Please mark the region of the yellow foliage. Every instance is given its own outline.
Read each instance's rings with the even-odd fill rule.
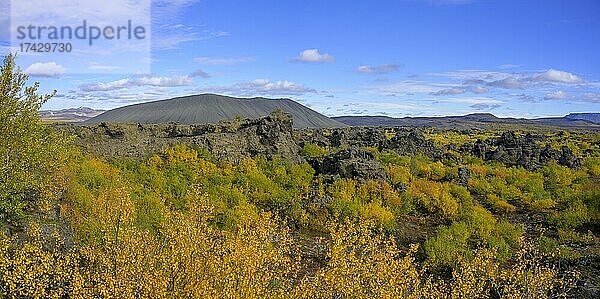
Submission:
[[[67,294],[73,298],[282,298],[285,290],[290,288],[291,280],[298,271],[298,262],[294,257],[289,234],[285,228],[276,225],[266,214],[250,225],[241,225],[233,231],[225,231],[209,227],[210,208],[204,204],[195,207],[187,213],[172,213],[165,228],[158,236],[125,224],[113,234],[104,236],[101,243],[76,247],[69,253],[45,249],[39,228],[33,228],[31,241],[12,250],[10,240],[5,237],[0,238],[0,284],[10,297],[61,298]],[[114,211],[109,216],[120,214]]]
[[[194,206],[188,213],[175,212],[169,215],[168,225],[158,236],[130,227],[123,227],[117,236],[105,237],[101,243],[74,247],[69,251],[65,251],[57,234],[50,236],[51,245],[45,240],[39,227],[32,226],[29,239],[20,246],[0,232],[0,283],[3,297],[16,298],[292,298],[488,298],[548,298],[550,294],[564,296],[566,288],[572,284],[571,276],[559,275],[558,270],[546,264],[543,256],[527,243],[518,252],[516,260],[507,267],[502,267],[494,257],[494,251],[487,249],[476,250],[471,258],[459,258],[451,277],[446,279],[431,276],[428,268],[414,259],[419,246],[413,245],[407,250],[399,248],[394,239],[378,232],[374,223],[366,222],[329,226],[329,238],[320,243],[326,250],[326,262],[314,272],[307,272],[294,245],[289,231],[264,214],[254,223],[239,226],[231,232],[210,227],[211,208],[205,203]]]
[[[494,209],[495,210],[502,213],[511,213],[516,211],[516,207],[504,200],[500,198],[496,195],[495,194],[491,194],[487,196],[487,201],[491,204]]]
[[[590,175],[595,176],[600,176],[600,157],[589,157],[584,160],[584,164],[588,171]]]
[[[470,165],[469,168],[470,172],[476,176],[481,177],[485,177],[487,174],[487,167],[482,165]]]
[[[391,164],[387,165],[388,174],[389,173],[393,183],[395,184],[399,183],[408,184],[413,178],[409,167],[394,165],[396,164]]]
[[[428,291],[421,283],[421,272],[417,267],[414,256],[418,248],[415,244],[407,253],[399,250],[393,239],[374,233],[372,225],[366,224],[357,225],[349,222],[341,226],[331,226],[331,240],[328,247],[327,256],[329,262],[312,277],[306,277],[294,290],[290,297],[295,298],[419,298]]]
[[[438,214],[446,218],[453,218],[458,214],[459,204],[450,192],[450,184],[440,183],[423,179],[415,179],[410,185],[407,190],[408,193],[415,197],[423,207],[425,207],[429,212]]]

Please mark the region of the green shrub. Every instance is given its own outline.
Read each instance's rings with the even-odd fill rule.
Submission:
[[[377,155],[378,160],[383,164],[385,165],[389,165],[390,164],[399,166],[410,167],[411,165],[411,157],[407,156],[402,156],[398,154],[398,153],[394,151],[385,150],[383,151]]]
[[[441,270],[448,268],[454,268],[461,258],[467,258],[471,255],[471,251],[468,245],[468,241],[472,233],[467,223],[461,222],[456,222],[447,227],[443,226],[439,228],[437,234],[433,237],[427,240],[424,244],[424,249],[428,262],[434,269]]]
[[[512,213],[516,211],[516,207],[494,194],[489,194],[486,198],[488,202],[492,207],[494,210],[500,213]]]
[[[458,214],[459,208],[459,203],[456,198],[452,194],[450,184],[446,183],[440,183],[423,179],[417,179],[412,181],[410,185],[407,189],[407,193],[411,195],[420,205],[430,213],[436,214],[448,219],[453,219]]]
[[[306,143],[301,150],[301,155],[308,158],[316,158],[326,156],[329,152],[327,149],[315,144],[310,143]]]
[[[410,171],[410,168],[405,166],[401,166],[394,164],[390,164],[386,166],[388,173],[389,173],[393,183],[396,184],[400,183],[407,184],[413,179],[413,177]]]
[[[587,206],[580,200],[571,203],[568,208],[563,211],[557,212],[549,218],[550,222],[560,228],[566,229],[571,228],[577,228],[590,221],[590,217]]]
[[[600,157],[586,157],[584,160],[584,166],[587,170],[588,173],[593,176],[600,176]]]
[[[333,200],[328,207],[330,212],[341,222],[351,219],[355,220],[359,219],[366,220],[370,220],[386,229],[391,230],[395,225],[395,220],[394,211],[399,212],[402,208],[402,201],[396,192],[385,182],[369,181],[365,183],[359,184],[354,180],[342,179],[334,182],[328,189],[328,193],[332,196]]]
[[[496,220],[492,214],[484,208],[480,206],[473,206],[463,212],[462,218],[469,226],[469,228],[474,236],[482,240],[484,240],[491,234],[494,229],[496,225]]]
[[[547,254],[554,254],[559,249],[559,245],[557,240],[553,238],[545,236],[543,236],[538,239],[538,248],[542,253]]]
[[[26,87],[29,78],[16,65],[14,55],[9,54],[4,57],[3,63],[0,69],[0,155],[2,159],[0,166],[0,223],[20,224],[32,211],[41,207],[40,203],[47,200],[54,201],[58,199],[61,190],[56,185],[56,179],[53,175],[58,176],[58,170],[66,164],[70,154],[69,147],[70,139],[56,131],[52,128],[43,124],[38,115],[39,108],[55,94],[37,95],[39,83]]]
[[[576,243],[589,245],[593,245],[595,242],[595,237],[592,232],[588,230],[587,233],[580,233],[572,229],[558,229],[558,241],[563,244],[569,244]]]
[[[556,206],[556,202],[553,199],[549,198],[545,198],[541,199],[538,199],[531,202],[529,206],[530,206],[532,210],[536,212],[540,212],[548,210],[553,208]]]

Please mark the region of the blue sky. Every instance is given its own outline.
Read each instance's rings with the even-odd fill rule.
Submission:
[[[294,99],[326,115],[435,116],[487,112],[500,116],[533,117],[566,115],[571,112],[600,112],[600,1],[497,1],[475,0],[301,1],[153,0],[148,10],[136,10],[136,17],[149,19],[151,31],[148,47],[136,53],[128,51],[121,45],[102,60],[100,51],[92,56],[19,54],[18,62],[44,90],[56,89],[59,93],[43,107],[49,109],[85,106],[105,109],[146,101],[199,93],[214,93],[247,97],[258,96]],[[60,11],[72,16],[85,13],[80,6],[74,5]],[[142,61],[148,67],[134,72],[127,64],[132,61]],[[132,2],[137,5],[146,0],[105,0],[101,3]],[[137,59],[148,53],[148,59]],[[5,36],[3,49],[8,48]]]

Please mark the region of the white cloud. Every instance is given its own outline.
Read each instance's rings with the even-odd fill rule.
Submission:
[[[433,83],[421,81],[403,81],[390,84],[377,86],[371,88],[374,92],[381,93],[391,95],[406,95],[418,93],[434,93],[439,91],[445,89],[453,87],[453,84],[445,84]]]
[[[447,89],[443,89],[436,92],[433,92],[429,94],[436,95],[453,95],[462,94],[466,92],[465,89],[457,88],[449,88]]]
[[[393,64],[384,64],[375,66],[366,65],[358,66],[357,71],[361,73],[372,74],[385,74],[398,71],[400,67],[399,65]]]
[[[190,74],[189,77],[196,77],[209,78],[210,76],[211,75],[207,73],[200,69],[198,69]]]
[[[107,82],[103,82],[91,84],[84,84],[79,86],[79,89],[86,92],[101,91],[109,91],[143,86],[166,87],[172,87],[187,86],[192,83],[192,78],[185,76],[166,77],[156,76],[142,76],[144,77],[128,78]]]
[[[186,43],[202,41],[229,36],[230,34],[224,31],[209,29],[202,25],[190,25],[191,23],[184,20],[185,13],[191,10],[195,4],[201,2],[200,0],[152,0],[152,4],[155,9],[152,9],[152,28],[153,34],[152,47],[159,50],[170,49],[177,49],[182,47],[182,44]],[[141,0],[132,0],[136,2]]]
[[[98,21],[98,25],[114,25],[128,19],[138,23],[144,20],[149,20],[150,12],[150,0],[45,0],[38,0],[36,1],[12,1],[10,6],[12,15],[12,21],[19,25],[28,24],[59,25],[72,23],[81,24],[81,20]]]
[[[10,1],[11,26],[10,30],[13,39],[23,42],[63,42],[72,44],[72,50],[70,55],[57,55],[49,54],[55,62],[68,68],[69,74],[107,73],[107,69],[89,67],[86,61],[95,61],[104,64],[113,64],[121,67],[120,71],[129,73],[142,72],[146,73],[150,71],[150,66],[138,63],[139,59],[144,56],[150,56],[152,35],[151,24],[151,0],[38,0],[34,1]],[[100,28],[123,26],[127,26],[130,20],[133,27],[141,26],[145,29],[143,38],[118,38],[108,39],[101,37],[95,39],[88,33],[84,39],[69,38],[67,33],[64,39],[56,40],[49,37],[52,28],[70,27],[74,30],[83,26],[83,22],[90,31],[92,26]],[[28,27],[30,25],[37,26],[38,32],[34,30],[22,39],[17,38],[18,34],[17,27],[22,26]]]
[[[203,30],[196,27],[180,27],[176,25],[174,26],[162,25],[153,31],[156,33],[155,37],[152,41],[152,47],[160,50],[173,49],[179,49],[182,43],[208,40],[216,38],[230,36],[229,32],[221,31],[217,31]]]
[[[166,20],[176,23],[181,19],[182,13],[192,5],[193,5],[201,1],[199,0],[152,0],[154,6],[158,8],[153,10],[153,19],[155,19],[155,22],[164,24]]]
[[[146,76],[136,79],[132,80],[133,83],[138,86],[151,86],[170,87],[183,86],[190,85],[192,82],[191,78],[186,76],[165,77],[159,76]]]
[[[489,86],[497,87],[507,89],[523,89],[527,87],[528,86],[527,81],[519,78],[513,77],[508,77],[503,79],[494,81],[488,83]]]
[[[471,104],[469,105],[486,104],[490,105],[499,104],[503,104],[504,102],[493,98],[485,97],[463,97],[461,98],[455,98],[441,99],[437,101],[441,102],[454,103]]]
[[[587,82],[586,85],[593,88],[600,88],[600,82]]]
[[[560,100],[567,99],[569,98],[568,94],[562,91],[558,90],[559,91],[556,91],[546,94],[544,97],[545,100]]]
[[[134,90],[130,89],[121,89],[101,91],[85,91],[80,89],[70,90],[64,93],[58,94],[52,100],[59,100],[71,103],[79,103],[79,105],[84,105],[97,107],[101,107],[107,109],[113,108],[125,104],[130,104],[169,98],[181,95],[181,91],[176,89],[171,89],[163,87],[143,86],[144,87],[139,87]]]
[[[0,11],[7,12],[9,13],[0,13],[0,28],[10,28],[10,2],[12,1],[0,1]],[[10,40],[11,36],[9,30],[0,30],[0,41],[0,46],[2,46],[2,42],[6,42]],[[3,51],[2,51],[1,53],[8,53]],[[4,50],[2,49],[0,48],[0,50]]]
[[[581,78],[571,73],[554,69],[550,69],[543,73],[533,76],[532,79],[534,81],[541,82],[564,83],[571,84],[584,82]]]
[[[600,94],[596,93],[593,93],[589,92],[583,95],[583,100],[589,102],[596,103],[600,103]]]
[[[479,86],[475,86],[470,88],[470,91],[477,94],[487,93],[489,90],[490,89],[483,87]]]
[[[254,60],[252,57],[198,57],[194,59],[194,60],[200,64],[205,65],[231,65],[243,63],[250,62]]]
[[[29,66],[24,72],[30,76],[39,77],[59,77],[65,73],[65,68],[59,64],[55,62],[49,62],[47,63],[35,63]]]
[[[316,90],[306,87],[303,85],[285,80],[281,81],[271,81],[267,79],[258,79],[250,81],[237,83],[229,86],[210,86],[197,89],[198,92],[203,92],[223,93],[244,96],[267,95],[274,96],[297,95],[316,92]]]
[[[405,112],[409,111],[414,112],[421,112],[425,110],[429,110],[429,108],[422,105],[405,102],[400,103],[396,102],[389,102],[383,101],[379,102],[361,101],[353,101],[349,102],[341,107],[337,107],[336,114],[341,115],[384,115],[390,112]]]
[[[293,61],[297,62],[320,63],[331,63],[335,62],[335,58],[331,55],[327,53],[321,54],[318,49],[308,49],[301,52],[298,57],[294,58]]]
[[[120,69],[120,67],[116,66],[108,65],[104,65],[94,62],[90,62],[88,63],[88,67],[90,70],[99,71],[114,71]]]
[[[437,73],[433,73],[433,75],[438,76],[446,77],[458,80],[467,81],[477,81],[488,82],[493,81],[500,80],[513,75],[513,74],[505,72],[501,72],[480,70],[459,70],[455,71]]]
[[[522,93],[520,94],[512,94],[512,96],[514,96],[519,100],[524,102],[535,103],[540,101],[535,97],[529,94]]]
[[[528,72],[516,72],[512,73],[506,72],[500,72],[476,70],[462,70],[450,72],[436,73],[434,75],[442,76],[458,80],[462,80],[464,84],[470,85],[473,84],[484,84],[493,87],[508,89],[523,89],[531,87],[536,83],[565,84],[569,84],[584,83],[583,79],[571,73],[553,69],[546,70],[548,71],[534,73]]]
[[[501,104],[495,104],[477,103],[479,104],[475,104],[468,106],[476,110],[492,110],[498,108],[502,106]]]
[[[129,87],[131,79],[119,79],[121,80],[117,80],[108,82],[101,82],[93,84],[84,84],[80,86],[79,85],[80,90],[89,92],[90,91],[107,91],[121,89]]]
[[[288,81],[287,80],[283,81],[272,82],[266,79],[258,79],[253,81],[248,85],[255,88],[259,91],[269,93],[275,92],[276,93],[280,92],[293,93],[304,93],[310,90],[302,85]]]

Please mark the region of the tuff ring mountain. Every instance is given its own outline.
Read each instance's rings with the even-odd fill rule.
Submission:
[[[219,123],[219,121],[238,118],[254,119],[268,116],[273,110],[280,109],[292,115],[294,128],[325,128],[346,127],[347,125],[334,120],[290,99],[269,99],[260,97],[248,98],[240,98],[211,94],[200,94],[130,105],[110,110],[83,122],[82,124],[113,123],[133,123],[148,124],[169,123],[192,124]]]

